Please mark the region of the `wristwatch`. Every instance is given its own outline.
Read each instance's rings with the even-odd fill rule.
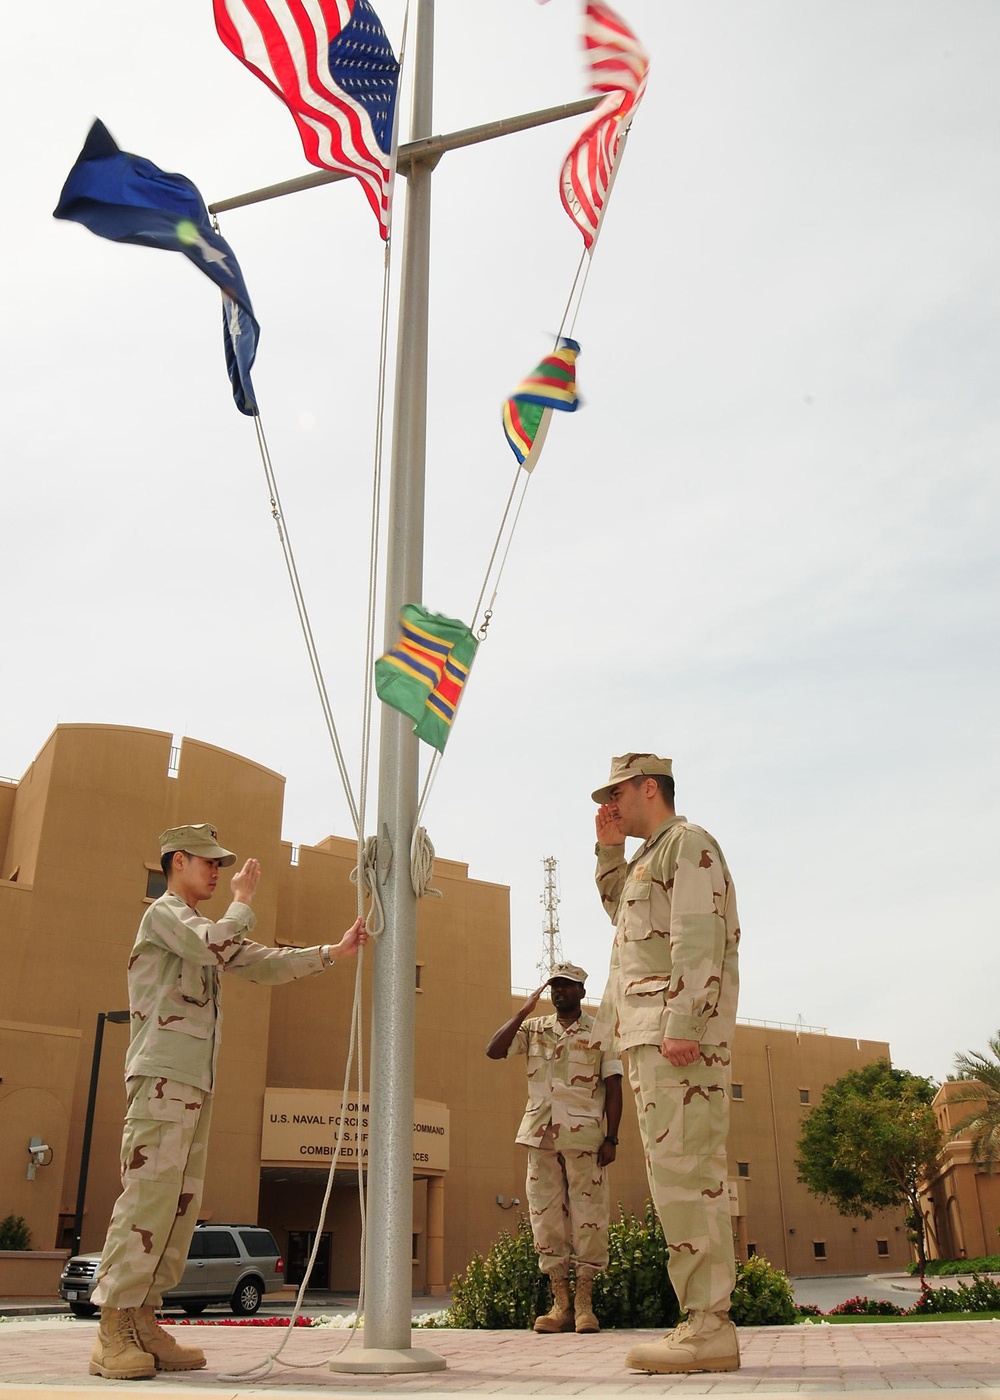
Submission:
[[[609,1134],[605,1136],[605,1141],[609,1142],[616,1147],[619,1145],[619,1140],[617,1136],[611,1135]]]

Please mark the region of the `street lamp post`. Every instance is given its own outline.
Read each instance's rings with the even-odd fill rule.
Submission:
[[[81,1155],[74,1225],[72,1253],[76,1255],[80,1251],[90,1152],[101,1059],[105,1021],[117,1024],[130,1022],[130,1010],[98,1012]]]

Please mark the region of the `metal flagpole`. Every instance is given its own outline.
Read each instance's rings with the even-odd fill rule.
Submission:
[[[385,928],[374,947],[372,998],[371,1087],[363,1349],[330,1360],[330,1369],[341,1372],[416,1372],[445,1369],[445,1360],[430,1351],[411,1347],[413,1142],[416,898],[411,881],[410,850],[418,803],[419,755],[410,717],[383,705],[380,743],[378,876],[385,913]],[[400,607],[422,599],[431,179],[435,159],[413,163],[408,170],[395,387],[386,581],[385,650],[396,642]],[[431,136],[434,0],[417,0],[414,48],[411,141]]]

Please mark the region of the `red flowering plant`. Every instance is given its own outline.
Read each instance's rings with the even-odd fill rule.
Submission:
[[[234,1327],[286,1327],[290,1325],[290,1318],[286,1317],[245,1318],[241,1319],[231,1318],[207,1319],[185,1317],[170,1321],[169,1325],[188,1325]],[[295,1321],[296,1327],[312,1327],[318,1325],[323,1320],[300,1316]]]

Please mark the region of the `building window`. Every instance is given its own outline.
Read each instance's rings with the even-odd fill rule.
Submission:
[[[415,987],[417,991],[422,991],[422,976],[424,965],[422,962],[417,962],[415,968]]]
[[[161,868],[147,865],[145,898],[151,901],[157,899],[167,891],[166,879]]]
[[[826,1245],[825,1241],[817,1240],[813,1240],[814,1257],[817,1259],[824,1259],[827,1257],[826,1250]]]
[[[745,1161],[737,1161],[737,1173],[740,1178],[749,1178],[750,1172],[749,1162]]]
[[[411,1261],[412,1265],[419,1265],[419,1242],[420,1236],[417,1232],[411,1235],[411,1244],[412,1254]]]
[[[731,1098],[734,1100],[743,1100],[743,1083],[732,1083],[731,1088]]]
[[[747,1256],[749,1260],[757,1255],[757,1247],[756,1243],[747,1243]]]
[[[889,1252],[889,1244],[887,1239],[877,1239],[876,1241],[877,1249],[878,1256],[888,1256]]]
[[[807,1088],[799,1088],[799,1098],[800,1104],[810,1104],[810,1090]]]

